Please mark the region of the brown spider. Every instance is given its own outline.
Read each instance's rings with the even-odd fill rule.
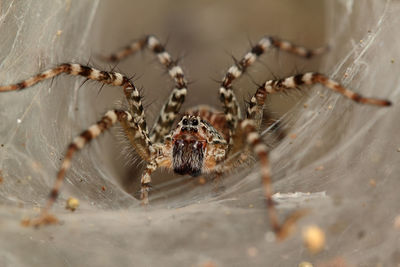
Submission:
[[[289,227],[301,216],[301,212],[295,212],[280,225],[273,201],[268,158],[268,149],[261,139],[259,132],[262,119],[265,100],[268,95],[304,85],[320,84],[356,102],[380,106],[391,106],[390,101],[364,97],[347,89],[322,74],[312,72],[301,74],[278,80],[269,80],[259,87],[250,101],[244,119],[241,113],[240,108],[232,88],[232,82],[241,76],[256,59],[271,48],[275,48],[308,58],[321,53],[323,49],[310,50],[273,37],[264,37],[241,59],[229,68],[222,80],[219,92],[220,100],[223,106],[223,113],[206,106],[199,106],[187,111],[173,129],[173,125],[187,93],[187,85],[182,68],[171,57],[156,37],[146,36],[107,58],[111,61],[119,61],[140,50],[147,48],[156,54],[160,63],[164,66],[175,83],[175,87],[163,107],[155,124],[149,132],[146,123],[144,111],[139,92],[130,79],[119,73],[112,71],[102,71],[86,66],[68,63],[60,65],[16,84],[0,86],[0,92],[19,90],[32,86],[39,82],[56,76],[63,73],[81,76],[104,83],[122,87],[130,110],[109,110],[103,118],[76,137],[69,146],[46,205],[39,218],[33,220],[29,223],[36,226],[57,222],[56,218],[47,213],[56,200],[66,172],[70,166],[73,155],[92,140],[119,121],[135,150],[147,164],[141,179],[141,198],[143,203],[147,205],[152,173],[159,167],[166,167],[178,174],[196,176],[201,174],[214,173],[219,177],[227,170],[238,165],[249,153],[254,153],[260,161],[262,182],[271,225],[278,239],[283,239],[288,233]]]

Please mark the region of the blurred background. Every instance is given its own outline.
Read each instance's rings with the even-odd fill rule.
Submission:
[[[277,1],[111,1],[0,1],[0,78],[0,84],[14,83],[62,62],[77,62],[108,70],[113,68],[129,76],[135,75],[136,86],[142,87],[147,119],[151,125],[172,88],[172,84],[151,53],[145,51],[115,66],[100,62],[99,56],[112,52],[145,34],[156,34],[174,57],[183,57],[181,64],[190,83],[189,93],[183,109],[201,103],[219,107],[217,82],[233,62],[232,56],[239,58],[264,35],[273,35],[310,48],[330,45],[330,52],[313,60],[306,60],[280,52],[272,52],[262,58],[234,87],[242,105],[257,88],[256,84],[275,77],[283,77],[304,71],[320,71],[363,95],[390,99],[395,105],[389,109],[358,105],[318,86],[305,89],[303,93],[275,96],[268,101],[268,107],[276,118],[280,118],[287,137],[271,151],[271,164],[278,208],[281,219],[296,210],[306,208],[311,212],[297,224],[296,230],[288,240],[280,243],[272,241],[256,163],[227,176],[224,180],[224,191],[215,196],[212,183],[201,185],[197,179],[176,176],[164,171],[156,172],[150,209],[143,209],[135,198],[141,173],[141,163],[129,157],[118,129],[100,138],[77,156],[53,211],[64,223],[36,230],[20,227],[19,220],[37,214],[49,193],[65,149],[74,136],[101,117],[106,110],[118,106],[123,98],[120,88],[104,87],[80,78],[61,76],[19,93],[9,93],[0,95],[0,182],[0,238],[7,241],[0,244],[0,266],[127,266],[296,266],[305,261],[317,266],[393,266],[400,263],[399,238],[399,206],[398,195],[400,166],[399,107],[399,39],[393,33],[400,25],[398,14],[400,7],[396,1]],[[303,243],[302,230],[310,225],[318,225],[326,235],[326,241],[320,253],[311,253]],[[70,195],[80,199],[81,207],[72,214],[64,209],[65,201]]]

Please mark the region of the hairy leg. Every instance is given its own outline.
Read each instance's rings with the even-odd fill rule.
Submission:
[[[148,195],[149,190],[150,192],[151,186],[151,174],[156,170],[158,166],[156,161],[154,159],[147,164],[146,168],[143,173],[141,180],[141,186],[140,197],[143,205],[147,205],[149,204]]]
[[[50,194],[45,207],[43,208],[39,217],[30,221],[29,221],[28,225],[39,226],[45,224],[56,223],[58,219],[48,214],[50,209],[56,200],[59,194],[60,188],[64,180],[66,173],[70,167],[72,159],[75,153],[81,150],[94,139],[111,127],[118,121],[122,123],[130,123],[135,124],[132,116],[129,112],[121,110],[110,110],[95,124],[91,126],[77,137],[73,141],[68,147],[57,176],[57,178],[53,187]],[[141,126],[136,125],[137,129]]]
[[[391,102],[387,100],[383,99],[371,98],[365,97],[346,88],[322,74],[314,72],[308,72],[310,73],[300,74],[283,79],[266,81],[262,86],[258,88],[255,94],[251,99],[247,111],[247,118],[254,120],[258,123],[262,115],[264,104],[268,94],[282,92],[289,89],[293,89],[303,85],[321,84],[327,88],[341,94],[345,97],[359,103],[380,106],[390,106]]]
[[[237,132],[239,136],[246,136],[246,141],[248,145],[259,158],[261,166],[261,173],[263,182],[264,192],[267,201],[268,213],[270,218],[270,222],[278,239],[283,239],[288,235],[291,225],[299,218],[303,215],[302,212],[297,212],[290,216],[283,224],[279,224],[278,217],[272,199],[272,190],[271,186],[267,147],[263,144],[260,136],[258,132],[259,125],[262,118],[263,107],[268,94],[275,93],[289,89],[292,89],[302,85],[309,85],[319,83],[332,90],[335,91],[352,100],[359,103],[380,106],[390,106],[391,102],[383,99],[367,98],[345,88],[338,83],[319,73],[305,73],[278,80],[270,80],[266,82],[260,87],[252,98],[247,113],[247,119],[241,122],[240,127]],[[243,142],[243,138],[234,141]]]
[[[139,92],[132,82],[125,76],[120,73],[111,71],[110,72],[98,70],[84,65],[68,63],[64,63],[54,68],[47,70],[29,78],[18,83],[9,85],[0,86],[0,92],[15,91],[19,91],[35,85],[36,84],[42,81],[52,78],[61,74],[67,74],[75,76],[82,76],[88,79],[97,81],[106,84],[123,87],[124,93],[130,107],[134,123],[140,127],[135,129],[141,133],[135,134],[141,138],[139,138],[134,142],[131,143],[135,146],[139,146],[143,153],[139,153],[145,161],[150,152],[148,149],[151,145],[149,138],[143,139],[145,135],[148,136],[148,131],[146,123],[144,111]],[[132,136],[133,127],[123,124],[126,132],[130,132]]]
[[[219,90],[220,100],[223,106],[230,133],[230,137],[232,137],[239,121],[241,118],[240,106],[232,89],[232,82],[242,76],[242,74],[246,72],[247,68],[253,64],[262,54],[268,51],[272,48],[292,53],[303,57],[308,58],[321,53],[326,49],[321,49],[310,50],[303,47],[295,45],[289,42],[280,40],[280,39],[274,37],[268,36],[263,38],[246,53],[239,61],[235,61],[235,64],[229,68],[222,80],[221,86]],[[232,144],[232,138],[230,138],[230,144]]]
[[[137,40],[119,51],[105,58],[113,62],[121,60],[145,48],[147,48],[155,54],[160,62],[167,70],[169,75],[175,84],[175,87],[171,93],[167,101],[162,108],[159,116],[151,130],[150,135],[150,139],[153,143],[162,142],[165,136],[171,131],[173,123],[185,99],[187,92],[187,85],[182,68],[179,66],[177,61],[172,60],[171,55],[166,50],[159,40],[154,35],[149,35]]]
[[[304,215],[304,211],[298,211],[289,216],[283,223],[279,223],[278,215],[272,198],[273,192],[271,184],[270,169],[268,150],[267,146],[263,143],[261,138],[257,130],[257,124],[252,120],[246,119],[241,122],[239,126],[246,137],[246,141],[247,145],[251,150],[257,157],[260,163],[262,184],[268,212],[269,220],[277,239],[282,240],[286,238],[290,233],[291,228],[298,219]]]

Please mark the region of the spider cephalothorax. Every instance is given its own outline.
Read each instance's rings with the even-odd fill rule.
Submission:
[[[102,71],[78,64],[65,63],[16,84],[0,86],[0,92],[19,90],[29,87],[43,80],[51,78],[63,73],[81,76],[107,84],[122,87],[130,110],[109,110],[101,120],[84,131],[69,145],[46,206],[38,219],[32,221],[33,226],[56,222],[54,218],[49,219],[48,211],[58,196],[60,187],[71,162],[73,155],[91,141],[119,121],[134,149],[147,165],[141,177],[141,197],[144,204],[148,204],[148,193],[150,186],[152,173],[160,167],[171,169],[177,174],[196,176],[203,174],[214,174],[217,178],[234,167],[251,153],[255,154],[260,162],[262,182],[271,225],[278,238],[285,237],[290,226],[300,216],[296,212],[282,224],[279,223],[277,213],[273,205],[268,156],[268,149],[261,138],[259,133],[264,110],[264,104],[268,95],[305,85],[320,84],[358,103],[380,106],[391,106],[390,101],[364,97],[347,89],[322,74],[314,72],[299,74],[283,79],[267,81],[260,86],[249,102],[245,117],[242,117],[239,104],[232,89],[232,82],[237,79],[264,53],[274,48],[308,58],[321,53],[323,49],[310,50],[273,37],[264,37],[247,52],[242,58],[229,68],[220,83],[219,98],[223,108],[223,113],[207,106],[199,106],[188,111],[173,129],[174,123],[187,94],[187,83],[182,69],[155,36],[146,36],[107,58],[112,61],[118,61],[139,50],[147,48],[157,55],[160,62],[167,70],[175,85],[170,96],[162,108],[154,126],[149,131],[146,122],[144,110],[139,92],[130,79],[119,73],[112,71]]]

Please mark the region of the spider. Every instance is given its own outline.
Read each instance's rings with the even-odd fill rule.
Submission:
[[[0,86],[0,92],[22,90],[45,80],[61,74],[80,76],[106,84],[122,87],[130,110],[116,109],[107,111],[99,121],[85,130],[70,143],[45,206],[38,218],[31,220],[30,224],[36,226],[58,222],[56,218],[48,213],[58,196],[61,186],[74,154],[85,147],[88,143],[119,122],[135,151],[147,163],[141,178],[140,198],[143,204],[149,204],[148,196],[151,186],[151,174],[160,167],[171,169],[177,174],[195,176],[202,174],[214,174],[218,177],[239,164],[253,152],[259,160],[262,183],[270,224],[278,239],[285,238],[291,225],[301,216],[303,212],[296,212],[288,217],[283,223],[279,222],[278,215],[273,202],[268,154],[269,150],[259,134],[263,114],[264,104],[268,95],[296,88],[305,85],[320,84],[358,103],[380,106],[391,106],[391,101],[364,97],[344,87],[322,74],[315,72],[304,73],[282,79],[268,80],[261,85],[250,100],[244,117],[232,88],[232,83],[244,74],[251,65],[263,54],[272,49],[282,50],[308,59],[322,53],[324,49],[311,50],[271,36],[264,37],[228,69],[221,81],[219,91],[219,98],[223,108],[223,113],[204,105],[195,107],[187,111],[174,126],[176,120],[187,93],[187,83],[183,70],[167,51],[162,43],[154,35],[147,35],[106,58],[112,62],[117,62],[139,51],[147,48],[155,54],[159,61],[167,70],[175,85],[168,99],[161,109],[160,114],[150,132],[146,123],[144,110],[139,92],[131,80],[120,73],[113,71],[101,71],[88,66],[72,63],[61,64],[15,84]]]

